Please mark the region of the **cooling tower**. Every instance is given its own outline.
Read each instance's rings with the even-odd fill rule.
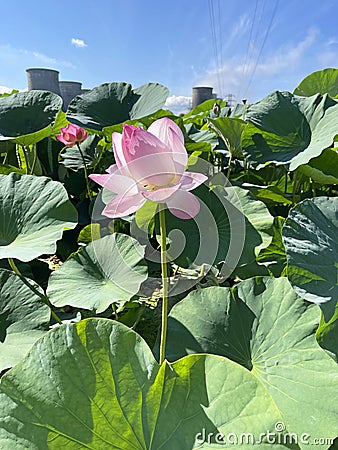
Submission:
[[[63,110],[66,111],[71,100],[76,96],[82,94],[83,90],[82,89],[82,83],[80,82],[68,81],[60,81],[59,83],[62,99],[63,97]]]
[[[192,108],[194,108],[205,101],[210,99],[215,98],[213,94],[213,88],[211,87],[193,87],[192,90]]]
[[[51,69],[39,68],[30,68],[26,69],[28,82],[28,90],[45,90],[61,95],[59,84],[59,72],[55,70]]]

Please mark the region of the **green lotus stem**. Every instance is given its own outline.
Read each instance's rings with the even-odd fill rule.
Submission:
[[[311,177],[309,181],[312,194],[313,199],[314,198],[316,197],[316,193],[313,180]]]
[[[118,321],[118,318],[117,309],[114,303],[111,304],[112,308],[115,318],[116,321]]]
[[[284,189],[284,193],[287,194],[288,182],[288,172],[286,168],[285,169],[285,178]]]
[[[30,174],[33,174],[37,160],[37,155],[36,144],[34,144],[32,145],[33,151],[33,160],[32,165],[30,170]]]
[[[17,266],[12,258],[8,258],[8,261],[10,266],[16,275],[18,275],[26,285],[28,287],[38,296],[39,296],[42,301],[48,305],[51,311],[51,314],[54,319],[57,323],[62,324],[61,320],[53,310],[51,307],[49,300],[47,296],[42,294],[30,283],[28,281],[21,273]]]
[[[272,176],[271,184],[273,184],[274,180],[275,182],[276,172],[276,165],[274,164],[273,163]]]
[[[63,323],[62,321],[57,315],[52,308],[50,308],[52,317],[53,317],[55,321],[61,325]]]
[[[293,200],[293,204],[294,206],[297,202],[296,195],[298,196],[298,202],[302,193],[302,189],[303,175],[296,170],[294,172],[293,187],[293,191],[292,196]]]
[[[250,181],[249,166],[247,158],[244,158],[244,169],[246,176],[247,182],[251,182]]]
[[[20,271],[17,267],[13,259],[12,258],[8,258],[8,261],[10,266],[15,273],[21,277],[22,277],[22,275]]]
[[[22,145],[18,145],[17,148],[17,158],[21,159],[20,160],[20,166],[22,169],[22,160],[20,156],[20,148],[22,152],[22,156],[26,167],[25,168],[25,173],[27,176],[28,172],[28,161],[26,155],[25,148],[26,147]]]
[[[77,144],[76,144],[81,156],[84,167],[84,172],[86,183],[87,190],[87,194],[90,200],[92,199],[92,196],[89,184],[88,176],[88,172],[87,167],[85,160],[84,155],[78,142]]]
[[[292,197],[293,207],[296,203],[296,197],[297,183],[298,179],[297,178],[297,173],[295,170],[293,178],[292,195]]]
[[[162,284],[163,291],[162,310],[161,327],[160,350],[160,356],[159,363],[162,364],[165,358],[165,353],[167,333],[167,325],[168,303],[168,290],[169,286],[168,269],[166,249],[166,232],[165,213],[165,209],[162,207],[159,212],[160,227],[161,243],[161,262]]]
[[[227,178],[229,180],[230,175],[231,171],[232,158],[233,156],[231,151],[230,154],[228,162]]]

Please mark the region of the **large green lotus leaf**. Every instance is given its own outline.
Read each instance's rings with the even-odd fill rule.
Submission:
[[[206,118],[209,118],[210,116],[217,117],[213,113],[213,108],[215,103],[215,99],[210,99],[201,103],[184,115],[182,117],[184,124],[193,123],[199,128],[206,122]],[[226,101],[222,100],[223,101],[218,101],[219,106],[223,109],[226,105]]]
[[[88,319],[77,323],[64,325],[49,332],[38,341],[26,357],[15,367],[3,376],[0,387],[0,447],[7,450],[36,449],[75,449],[86,448],[101,450],[109,449],[132,450],[184,450],[215,447],[207,445],[201,447],[202,433],[211,434],[214,440],[217,433],[238,435],[250,432],[258,439],[260,433],[265,433],[283,420],[273,400],[261,382],[246,369],[228,359],[214,355],[190,355],[172,364],[166,362],[160,367],[155,360],[150,349],[140,336],[122,324],[105,319]],[[322,412],[328,411],[328,415],[313,418],[312,435],[332,435],[330,407],[332,398]],[[288,445],[275,446],[263,438],[262,448],[271,450],[275,448],[286,449]],[[251,449],[250,443],[240,448]],[[324,434],[321,426],[325,422]]]
[[[199,157],[204,154],[209,155],[212,151],[212,147],[211,143],[205,141],[195,142],[191,140],[190,141],[185,143],[185,147],[188,153],[196,157],[196,156]]]
[[[273,238],[269,246],[261,250],[255,262],[250,263],[236,268],[234,275],[241,279],[247,279],[255,276],[268,275],[276,277],[280,277],[286,268],[286,255],[284,246],[282,240],[282,227],[285,221],[283,217],[278,216],[274,218],[273,231]]]
[[[135,216],[135,221],[138,228],[146,232],[152,236],[154,229],[155,218],[158,207],[158,203],[147,200],[147,202],[140,208],[136,211]]]
[[[73,229],[77,224],[77,211],[70,201],[66,189],[58,182],[52,181],[45,177],[37,177],[12,173],[8,175],[0,175],[0,258],[15,258],[27,262],[43,254],[55,254],[57,240],[61,239],[64,229]]]
[[[52,304],[58,307],[69,305],[79,308],[94,310],[98,313],[105,311],[112,303],[117,303],[128,300],[139,291],[141,283],[147,279],[147,269],[144,259],[144,247],[128,235],[115,233],[93,241],[71,256],[57,271],[53,272],[50,278],[47,293]]]
[[[284,244],[286,251],[288,266],[287,275],[293,287],[299,295],[308,301],[320,304],[325,316],[326,322],[333,315],[338,298],[338,246],[337,242],[338,230],[338,197],[318,197],[317,198],[304,200],[291,210],[282,231]]]
[[[189,124],[184,125],[184,129],[188,138],[186,144],[190,142],[191,144],[192,142],[199,143],[209,143],[211,147],[212,151],[218,144],[218,139],[213,132],[206,128],[199,129],[195,127],[193,123],[189,123]]]
[[[322,314],[320,325],[317,330],[316,334],[317,340],[321,347],[325,349],[330,352],[334,359],[338,362],[338,306],[336,306],[335,312],[331,319],[329,319],[326,323]]]
[[[59,141],[50,136],[36,144],[36,151],[38,160],[41,167],[42,167],[43,175],[51,178],[56,181],[63,181],[67,172],[65,168],[59,164],[59,155],[64,145]]]
[[[332,97],[338,97],[338,69],[334,68],[327,68],[312,73],[303,79],[297,87],[295,88],[294,93],[295,95],[306,96],[311,96],[318,93],[323,94],[327,93]]]
[[[241,144],[241,140],[242,134],[246,126],[246,124],[243,120],[234,118],[224,117],[220,117],[216,119],[209,118],[208,122],[213,130],[221,137],[230,153],[236,157],[240,157],[242,153]]]
[[[53,124],[52,131],[52,135],[55,136],[60,133],[60,128],[64,128],[65,127],[69,124],[69,122],[66,117],[66,113],[64,112],[65,111],[59,110],[57,115]]]
[[[68,106],[67,115],[67,119],[74,123],[89,129],[100,131],[105,127],[112,125],[121,123],[127,120],[138,119],[155,112],[163,107],[169,92],[167,88],[162,85],[155,83],[148,83],[134,90],[130,84],[122,82],[113,82],[111,83],[105,83],[85,93],[74,98]]]
[[[141,117],[138,121],[143,124],[144,128],[147,129],[155,120],[166,117],[169,118],[174,121],[178,121],[179,119],[177,116],[170,111],[166,109],[161,109],[147,116]],[[177,122],[180,123],[182,122]]]
[[[289,205],[293,204],[291,198],[290,200],[291,194],[285,194],[278,186],[274,185],[261,186],[257,185],[252,185],[247,187],[254,195],[258,199],[262,201],[269,206],[270,205],[272,206],[278,204]]]
[[[180,267],[189,267],[193,261],[198,266],[204,264],[218,264],[224,261],[229,275],[235,267],[254,261],[260,250],[271,244],[273,219],[264,203],[257,200],[247,190],[237,187],[230,187],[216,186],[211,190],[206,186],[202,185],[193,192],[200,198],[201,208],[199,213],[194,219],[186,220],[177,220],[172,214],[166,213],[167,229],[171,243],[169,254]]]
[[[270,395],[288,431],[299,434],[308,433],[312,436],[322,436],[335,437],[338,431],[337,422],[338,407],[335,396],[338,379],[338,366],[317,343],[315,333],[320,317],[320,309],[315,305],[307,303],[297,295],[286,278],[257,277],[242,282],[234,288],[211,287],[192,292],[184,299],[173,307],[169,315],[168,325],[167,358],[171,361],[182,357],[188,353],[214,353],[228,357],[247,368],[249,372]]]
[[[324,184],[338,184],[338,153],[337,148],[327,148],[317,157],[310,160],[308,164],[303,165],[299,166],[299,171],[303,174],[317,183]]]
[[[282,228],[286,220],[282,217],[278,216],[274,218],[273,233],[273,238],[271,244],[266,248],[262,249],[257,259],[258,263],[266,265],[269,269],[269,270],[275,277],[279,277],[282,273],[286,266],[286,255],[285,250],[282,239]]]
[[[164,105],[169,94],[169,89],[166,87],[158,83],[147,83],[137,88],[134,88],[133,91],[134,96],[136,96],[136,100],[133,104],[131,109],[129,113],[129,118],[132,120],[140,119],[155,113],[160,110],[161,110]]]
[[[6,154],[7,159],[9,155],[7,154],[15,153],[16,149],[16,146],[14,142],[2,140],[0,138],[0,153],[2,154]]]
[[[186,147],[188,153],[195,156],[199,156],[204,153],[205,154],[210,154],[215,148],[218,144],[218,139],[216,135],[212,132],[207,129],[202,129],[200,130],[195,127],[193,123],[189,123],[184,126],[186,137],[185,147]]]
[[[45,333],[48,329],[50,317],[50,310],[47,304],[43,303],[38,295],[34,293],[24,282],[22,278],[8,270],[0,269],[0,371],[11,367],[19,361],[27,352],[35,341]]]
[[[311,132],[311,139],[309,144],[305,151],[298,154],[293,158],[290,164],[290,170],[294,170],[303,164],[305,164],[317,157],[327,148],[332,146],[333,141],[338,133],[338,101],[334,100],[334,104],[332,106],[326,94],[322,98],[320,105],[323,105],[323,112],[321,106],[313,105],[307,105],[307,97],[300,104],[300,108],[305,116],[309,121]]]
[[[47,91],[35,90],[25,92],[21,92],[5,98],[0,98],[0,140],[11,140],[21,145],[30,145],[35,143],[52,134],[52,124],[56,118],[62,106],[62,98],[56,94]]]
[[[123,124],[127,124],[137,126],[146,129],[156,120],[165,117],[169,118],[174,121],[177,121],[178,118],[169,111],[162,109],[160,109],[155,112],[150,113],[149,115],[138,118],[127,120],[123,123],[116,124],[104,127],[102,131],[105,138],[107,142],[111,143],[111,138],[113,132],[122,133],[123,129]],[[146,100],[146,98],[143,99]]]
[[[330,98],[326,95],[322,96],[318,94],[311,97],[299,97],[287,92],[276,91],[254,105],[249,106],[246,117],[250,123],[242,133],[242,147],[252,161],[261,164],[272,162],[290,165],[290,170],[295,170],[298,166],[308,163],[311,159],[320,155],[325,148],[330,147],[338,131],[338,104],[336,100]]]
[[[0,174],[5,175],[7,175],[13,172],[24,174],[25,172],[25,170],[24,169],[20,169],[17,167],[5,164],[0,164]]]

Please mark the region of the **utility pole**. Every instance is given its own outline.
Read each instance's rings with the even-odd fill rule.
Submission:
[[[234,94],[230,93],[228,94],[226,94],[226,96],[224,98],[227,104],[227,106],[231,107],[231,108],[235,105],[235,101],[236,97]]]

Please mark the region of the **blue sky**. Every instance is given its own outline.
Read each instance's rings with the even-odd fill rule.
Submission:
[[[305,76],[315,71],[330,67],[337,67],[338,51],[337,2],[333,0],[172,0],[166,2],[158,0],[99,0],[95,2],[87,0],[31,0],[27,2],[12,0],[1,4],[0,53],[0,90],[7,88],[23,89],[27,86],[26,67],[45,67],[60,70],[60,80],[82,81],[84,88],[91,88],[105,82],[116,81],[126,81],[137,87],[148,82],[158,82],[167,86],[171,92],[167,106],[175,112],[186,109],[193,86],[204,85],[214,86],[214,91],[223,97],[230,93],[235,95],[238,102],[245,96],[251,102],[255,102],[274,90],[293,90]]]

